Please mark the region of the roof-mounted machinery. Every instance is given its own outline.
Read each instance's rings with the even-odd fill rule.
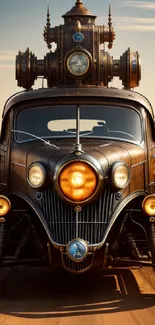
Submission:
[[[102,86],[107,87],[114,77],[119,77],[122,81],[124,88],[129,89],[139,86],[139,82],[141,78],[140,58],[138,52],[132,52],[129,47],[119,59],[115,59],[106,51],[100,48],[102,44],[108,43],[108,48],[111,49],[115,38],[115,32],[112,26],[111,8],[109,4],[109,10],[108,27],[95,25],[96,16],[87,10],[84,6],[82,2],[77,0],[74,7],[72,9],[62,16],[64,19],[64,25],[62,25],[51,28],[50,19],[49,6],[47,12],[47,22],[44,31],[44,39],[50,52],[46,54],[42,60],[38,60],[36,56],[28,49],[24,52],[19,52],[16,58],[16,78],[18,82],[18,86],[22,87],[26,89],[30,89],[38,77],[46,78],[48,87],[65,86]],[[57,47],[55,51],[51,51],[52,43],[56,43]]]

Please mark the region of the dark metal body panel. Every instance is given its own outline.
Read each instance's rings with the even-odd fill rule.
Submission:
[[[72,160],[73,155],[78,161],[78,157],[74,153],[76,138],[69,138],[49,139],[54,146],[50,146],[38,140],[31,141],[19,144],[15,142],[11,130],[14,129],[14,118],[19,110],[42,105],[71,104],[95,104],[123,106],[129,109],[134,108],[139,111],[143,124],[143,138],[141,144],[137,145],[129,141],[97,138],[86,138],[80,139],[81,144],[85,157],[93,157],[100,165],[103,171],[104,177],[102,189],[97,194],[91,202],[84,205],[78,215],[78,232],[79,236],[89,243],[90,254],[92,249],[96,249],[100,250],[109,238],[117,221],[122,220],[120,216],[128,205],[137,198],[142,199],[149,193],[154,193],[154,178],[151,173],[151,158],[155,151],[155,143],[153,137],[153,131],[152,122],[154,118],[153,109],[147,100],[142,96],[136,93],[129,91],[123,91],[112,89],[76,88],[78,89],[44,89],[36,91],[31,91],[19,94],[12,98],[6,105],[3,113],[1,149],[1,154],[0,193],[9,197],[26,203],[37,217],[45,232],[49,242],[62,251],[62,259],[64,268],[74,268],[79,272],[89,269],[93,263],[94,255],[89,255],[86,259],[85,263],[81,262],[78,266],[72,264],[64,249],[69,241],[73,240],[76,236],[76,213],[73,206],[68,204],[55,193],[54,184],[54,173],[55,167],[59,165],[61,161],[65,159]],[[119,161],[125,163],[130,168],[130,182],[123,190],[114,190],[111,181],[109,172],[113,164]],[[28,167],[35,162],[43,163],[47,173],[47,179],[42,189],[35,189],[31,187],[27,180],[28,172]]]
[[[27,183],[27,168],[34,162],[42,162],[47,166],[49,174],[48,174],[52,187],[52,182],[53,172],[56,165],[62,158],[68,155],[68,161],[72,151],[73,149],[73,139],[70,140],[70,145],[68,142],[66,146],[65,139],[64,140],[64,144],[61,139],[61,146],[59,140],[54,142],[60,147],[59,151],[55,148],[40,144],[35,141],[31,142],[32,143],[21,144],[13,149],[12,150],[10,162],[11,163],[10,170],[10,191],[19,191],[20,189],[24,190],[25,194],[35,190]],[[100,163],[106,175],[108,170],[111,165],[117,161],[121,161],[127,164],[131,169],[131,180],[129,188],[129,192],[136,190],[145,188],[145,173],[140,172],[144,170],[144,166],[146,162],[146,155],[145,151],[142,147],[132,144],[116,141],[111,144],[111,141],[107,141],[103,140],[101,145],[96,144],[94,139],[94,143],[89,146],[84,143],[82,146],[83,151],[87,154],[97,159]],[[140,173],[141,177],[136,177],[135,179],[135,175],[138,176]]]
[[[152,108],[148,101],[142,96],[134,92],[124,90],[92,88],[88,89],[84,88],[70,89],[62,89],[44,89],[31,91],[22,93],[15,96],[9,100],[4,109],[3,116],[3,124],[10,123],[12,129],[14,128],[13,121],[13,117],[19,109],[23,109],[41,104],[46,105],[61,103],[77,103],[79,97],[79,103],[90,103],[109,104],[114,103],[117,105],[123,105],[127,107],[137,107],[137,105],[145,105],[145,109],[149,112],[150,118],[154,118]],[[27,168],[35,161],[41,162],[48,166],[49,180],[51,180],[53,175],[52,175],[55,165],[64,157],[72,152],[74,147],[75,139],[53,139],[52,143],[60,148],[59,150],[51,146],[47,146],[38,141],[33,141],[21,144],[15,144],[13,137],[13,133],[9,131],[10,141],[12,138],[11,152],[10,157],[4,156],[5,161],[10,162],[8,166],[5,162],[5,171],[2,164],[3,160],[1,157],[1,165],[3,169],[0,182],[2,184],[8,178],[7,185],[10,184],[8,188],[8,192],[16,191],[20,191],[31,196],[35,191],[27,182]],[[144,143],[140,146],[121,141],[109,141],[101,139],[81,139],[82,149],[85,153],[97,159],[106,173],[111,165],[117,161],[122,161],[128,165],[131,169],[131,180],[127,188],[123,191],[126,195],[137,190],[148,189],[148,176],[145,170],[146,168],[148,158],[145,143],[145,139],[142,139]],[[53,186],[52,181],[48,181],[48,185]],[[9,118],[8,112],[12,112]],[[9,151],[7,146],[7,156]],[[145,124],[145,116],[144,118],[144,126]]]
[[[72,98],[75,103],[82,102],[84,98],[88,103],[91,102],[93,103],[95,101],[105,103],[110,101],[118,102],[120,104],[123,100],[124,104],[126,99],[129,105],[139,104],[145,107],[145,108],[150,114],[154,121],[154,112],[152,107],[149,101],[142,95],[138,93],[132,91],[124,90],[109,88],[94,87],[78,88],[63,88],[51,88],[28,91],[18,93],[11,97],[7,102],[4,108],[3,114],[3,118],[5,117],[6,113],[10,110],[13,105],[19,104],[24,102],[25,104],[32,100],[33,101],[37,101],[37,100],[41,103],[47,99],[51,100],[52,102],[57,103],[60,98],[64,98],[66,103]]]

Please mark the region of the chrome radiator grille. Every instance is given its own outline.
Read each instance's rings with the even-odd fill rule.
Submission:
[[[38,202],[50,229],[51,236],[54,242],[59,244],[66,245],[72,240],[78,237],[85,240],[90,244],[97,244],[102,242],[103,236],[106,228],[109,222],[110,216],[118,202],[115,198],[115,193],[111,193],[109,189],[105,189],[104,193],[101,195],[97,201],[88,205],[83,207],[82,211],[78,213],[78,221],[76,217],[76,213],[73,208],[73,207],[61,201],[55,192],[49,189],[42,191],[42,199],[38,201]]]
[[[71,260],[67,255],[68,254],[62,254],[62,262],[64,267],[68,270],[69,270],[74,273],[81,273],[91,268],[93,263],[94,258],[94,254],[88,254],[84,261],[78,263]]]

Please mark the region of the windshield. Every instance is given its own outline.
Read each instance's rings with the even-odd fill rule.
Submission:
[[[142,140],[142,130],[140,114],[135,109],[113,106],[91,105],[80,105],[80,136],[82,137],[110,139],[119,139],[140,144]],[[57,106],[50,106],[34,107],[22,110],[16,116],[14,129],[25,132],[24,134],[14,131],[15,140],[19,143],[36,139],[32,135],[46,139],[47,138],[55,138],[76,137],[76,117],[77,105],[59,105]]]

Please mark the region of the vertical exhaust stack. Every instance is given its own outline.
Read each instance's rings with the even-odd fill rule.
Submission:
[[[132,52],[129,48],[120,58],[116,60],[111,57],[109,53],[104,50],[100,50],[100,45],[108,43],[108,48],[111,49],[115,38],[115,32],[112,23],[111,5],[109,5],[108,26],[100,26],[95,24],[96,16],[85,8],[82,0],[77,0],[74,6],[66,13],[62,16],[64,20],[64,24],[55,27],[51,27],[49,7],[47,9],[47,20],[43,36],[49,50],[44,59],[38,60],[32,52],[28,49],[24,52],[19,52],[16,58],[16,78],[18,82],[18,86],[23,87],[27,90],[31,88],[37,78],[40,77],[47,79],[48,87],[107,87],[114,77],[120,78],[125,89],[130,89],[139,86],[139,82],[141,78],[141,73],[140,60],[138,52]],[[57,44],[57,49],[54,51],[51,50],[53,42]]]
[[[44,35],[44,40],[47,44],[48,49],[51,49],[52,45],[51,47],[50,34],[51,25],[50,22],[50,18],[49,5],[47,8],[47,22],[45,27],[43,37]]]
[[[111,49],[113,44],[114,37],[113,32],[112,21],[111,8],[111,4],[109,4],[109,17],[108,21],[109,31],[109,41],[108,48]]]

